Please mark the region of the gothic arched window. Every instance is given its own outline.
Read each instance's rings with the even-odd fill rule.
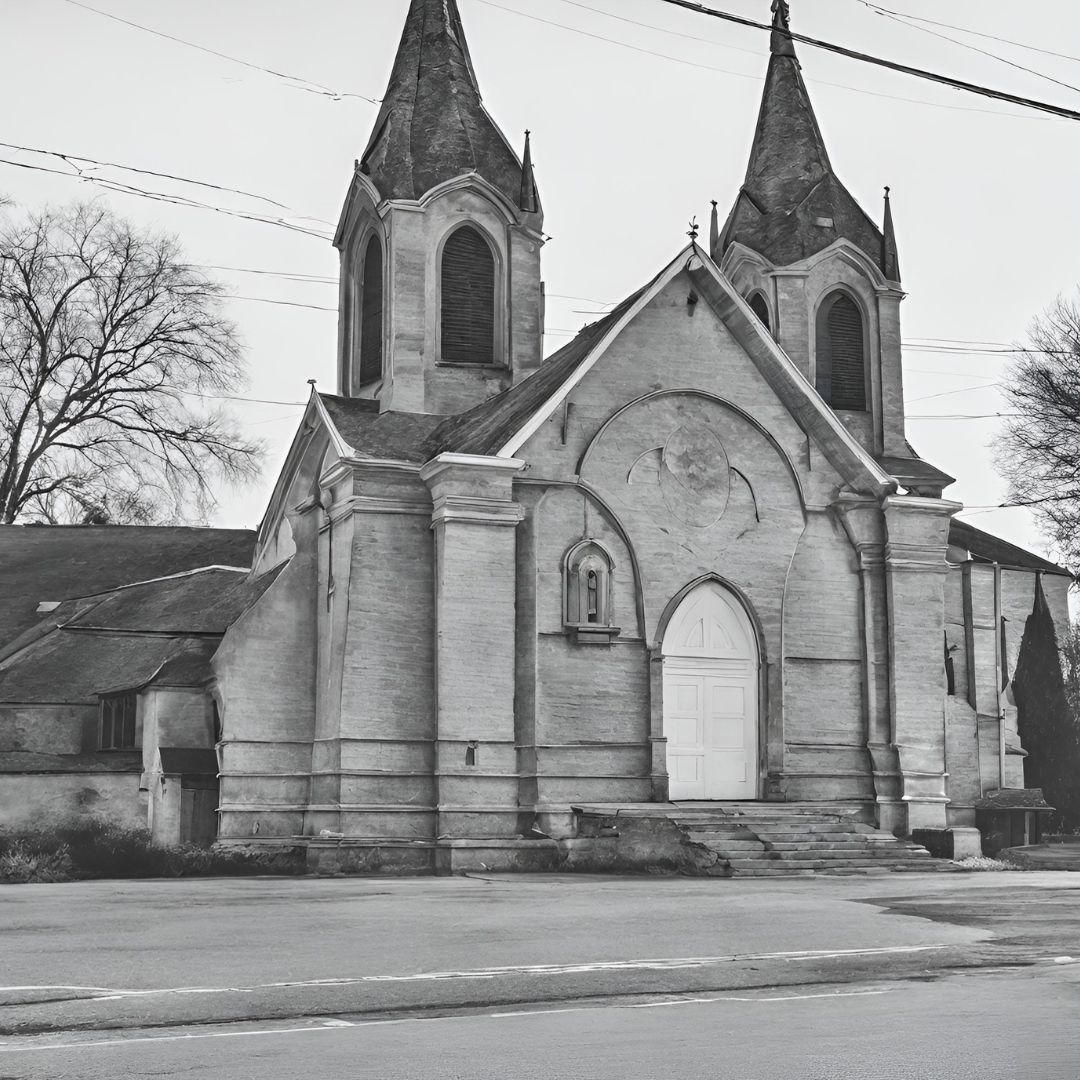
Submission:
[[[383,254],[379,238],[373,235],[368,243],[363,262],[360,305],[359,384],[364,385],[382,377],[383,358]]]
[[[564,616],[566,626],[574,630],[577,643],[608,642],[619,633],[618,628],[612,626],[611,588],[614,565],[607,551],[596,541],[583,541],[570,550],[565,559]]]
[[[867,407],[866,378],[866,355],[863,316],[857,304],[845,292],[836,292],[826,299],[818,313],[816,332],[816,389],[833,408],[840,410],[865,411]]]
[[[764,296],[759,292],[754,292],[749,300],[749,305],[751,309],[765,328],[771,332],[769,308]]]
[[[477,229],[466,225],[453,232],[444,246],[441,263],[441,360],[445,362],[492,365],[496,363],[496,260],[490,244]]]

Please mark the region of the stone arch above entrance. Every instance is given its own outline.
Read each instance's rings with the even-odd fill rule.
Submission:
[[[667,743],[670,800],[756,800],[759,796],[759,693],[760,659],[756,631],[743,605],[733,593],[713,580],[694,588],[682,601],[669,622],[663,641],[664,731]]]

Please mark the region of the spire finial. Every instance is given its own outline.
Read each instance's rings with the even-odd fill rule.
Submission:
[[[699,234],[699,227],[695,215],[689,224],[691,225],[687,234],[695,244]]]
[[[531,147],[531,130],[525,129],[525,143],[523,155],[519,207],[524,213],[537,213],[539,209],[539,199],[532,158]]]
[[[711,204],[710,237],[710,246],[709,251],[712,258],[717,260],[720,240],[719,231],[718,202],[712,199]]]
[[[882,257],[882,268],[885,275],[888,280],[897,282],[901,281],[898,254],[898,249],[891,207],[890,187],[886,186],[884,190],[884,211]]]
[[[790,35],[790,7],[789,0],[773,0],[772,4],[773,20],[772,26],[771,51],[774,55],[796,57],[793,40]]]

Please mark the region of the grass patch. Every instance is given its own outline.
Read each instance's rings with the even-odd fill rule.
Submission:
[[[70,823],[51,830],[0,831],[0,883],[14,884],[59,882],[77,880],[215,876],[298,875],[306,872],[304,853],[299,847],[272,851],[208,848],[188,846],[158,847],[151,844],[148,830],[126,828],[92,819]]]
[[[1024,869],[1013,862],[982,856],[955,861],[954,865],[964,870],[973,871],[1019,871]]]

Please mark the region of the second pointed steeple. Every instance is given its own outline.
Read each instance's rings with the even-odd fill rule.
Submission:
[[[722,232],[717,258],[733,243],[739,242],[767,257],[774,265],[792,265],[817,253],[842,238],[855,244],[880,265],[882,258],[882,235],[872,220],[865,214],[835,174],[801,70],[791,35],[788,0],[774,0],[771,56],[749,164],[741,192]]]

